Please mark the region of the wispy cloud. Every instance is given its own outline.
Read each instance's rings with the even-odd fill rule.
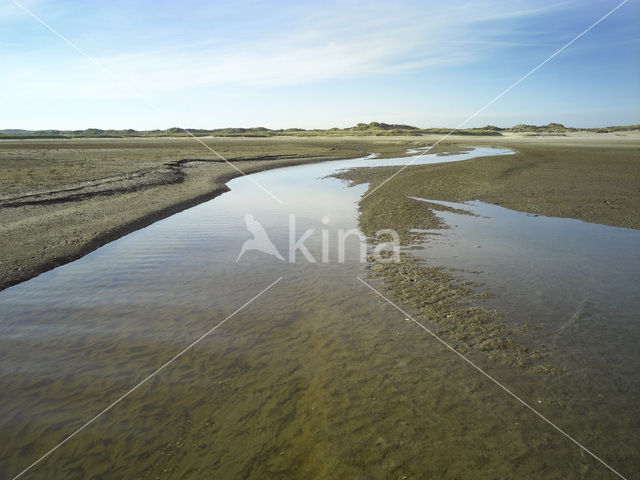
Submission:
[[[44,0],[19,0],[122,80],[115,81],[10,2],[0,5],[0,73],[1,118],[8,127],[67,128],[103,127],[165,128],[179,123],[194,126],[262,125],[272,127],[345,126],[359,121],[374,120],[430,126],[458,124],[464,112],[478,108],[616,4],[617,0],[563,0],[539,3],[532,0],[457,0],[451,3],[422,0],[375,1],[327,0],[296,2],[195,0],[186,6],[167,0],[83,2]],[[588,120],[589,124],[637,123],[637,38],[638,1],[630,3],[499,102],[498,109],[512,112],[516,123],[537,121],[533,112],[551,112],[553,121],[585,126],[585,116],[579,110],[608,108],[611,113]],[[160,118],[137,98],[139,92],[171,114],[171,119]],[[484,118],[477,121],[499,123],[500,115]]]
[[[533,8],[522,2],[465,2],[454,5],[395,4],[370,2],[361,5],[339,4],[326,9],[300,10],[285,28],[278,25],[257,23],[257,30],[249,31],[247,27],[221,40],[213,25],[209,32],[201,29],[199,41],[193,41],[194,35],[181,44],[170,37],[163,44],[121,45],[121,52],[104,54],[100,51],[88,52],[135,90],[155,93],[226,85],[254,87],[289,86],[330,80],[392,74],[480,61],[496,50],[519,42],[525,45],[541,41],[536,34],[516,34],[517,20],[530,19],[563,6],[559,4]],[[15,66],[12,89],[43,97],[54,94],[59,98],[127,98],[132,92],[91,71],[85,60],[71,55],[46,64]],[[113,32],[112,41],[117,42],[118,32]],[[107,31],[105,41],[110,41]]]

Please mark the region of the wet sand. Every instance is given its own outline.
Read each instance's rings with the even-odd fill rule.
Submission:
[[[512,148],[516,154],[477,158],[462,162],[407,167],[359,168],[332,175],[355,184],[370,184],[367,192],[359,203],[359,228],[373,240],[376,231],[391,228],[399,233],[402,244],[406,247],[426,242],[429,231],[448,228],[437,215],[437,211],[452,211],[450,207],[432,203],[417,202],[412,196],[454,202],[477,200],[532,214],[579,219],[589,222],[631,228],[640,228],[640,160],[639,156],[640,136],[577,135],[573,137],[509,137],[486,139],[473,143]],[[502,323],[500,313],[476,307],[477,301],[490,295],[481,284],[461,281],[457,275],[438,266],[426,266],[408,251],[401,256],[401,263],[375,264],[370,265],[371,277],[381,277],[391,299],[418,309],[421,317],[436,324],[440,335],[448,339],[459,351],[481,351],[491,359],[503,364],[544,374],[557,375],[563,373],[563,366],[548,361],[549,345],[527,341],[527,335]],[[464,138],[451,138],[447,141],[466,143]],[[468,213],[463,210],[452,210],[459,213]]]
[[[223,234],[227,216],[235,218],[243,235],[242,214],[263,197],[247,179],[235,179],[228,195],[157,223],[69,265],[3,292],[5,371],[2,406],[9,440],[3,447],[3,475],[13,475],[157,367],[280,275],[287,278],[155,378],[33,470],[32,478],[84,478],[108,475],[115,478],[208,476],[255,478],[329,477],[406,478],[474,478],[611,478],[608,471],[466,364],[439,346],[425,333],[355,280],[367,272],[356,262],[339,266],[281,262],[264,255],[233,264],[242,239]],[[490,350],[473,343],[465,354],[629,477],[637,471],[637,409],[630,407],[638,389],[634,375],[594,377],[592,369],[542,376],[526,366],[486,359],[503,346],[517,353],[517,343],[502,343],[506,333],[497,327]],[[435,328],[446,328],[440,316],[452,315],[473,285],[452,284],[436,275],[415,287],[415,270],[398,274],[411,294],[405,310],[416,317],[424,311],[415,298],[436,307]],[[296,185],[314,200],[339,197],[339,204],[352,210],[359,193],[346,201],[334,191],[325,197],[290,170],[261,173],[259,178],[289,174],[272,185]],[[444,332],[464,350],[465,330]],[[398,224],[405,236],[417,234],[408,228],[420,215]],[[324,212],[321,204],[312,216],[298,203],[302,214],[318,219]],[[287,235],[272,237],[284,252]],[[263,203],[264,212],[274,214],[272,204]],[[304,195],[289,192],[289,203]],[[357,221],[353,210],[347,218]],[[385,204],[393,212],[394,201]]]
[[[226,182],[242,174],[193,139],[167,138],[139,139],[8,140],[0,142],[0,249],[0,290],[29,279],[41,273],[76,259],[113,240],[168,216],[213,198],[227,191]],[[363,156],[374,151],[387,156],[403,156],[412,139],[350,138],[240,138],[205,138],[201,139],[245,173],[298,164]]]
[[[506,147],[516,151],[515,155],[480,158],[465,162],[427,166],[409,166],[362,202],[363,216],[368,217],[372,211],[382,215],[393,207],[395,213],[374,221],[381,223],[418,214],[422,209],[415,207],[414,202],[399,199],[407,192],[419,197],[456,202],[478,200],[514,210],[548,216],[578,219],[593,223],[630,228],[640,228],[640,132],[625,134],[578,134],[563,136],[510,136],[473,139],[451,136],[446,139],[449,143],[462,145]],[[355,169],[343,177],[356,183],[371,183],[370,192],[395,173],[399,168]],[[435,226],[434,216],[420,219],[428,229]],[[433,139],[426,139],[424,143],[428,144]],[[365,223],[374,220],[365,218]]]
[[[78,258],[119,237],[228,191],[225,182],[241,174],[194,139],[143,139],[6,140],[0,143],[0,238],[2,255],[0,266],[0,289],[19,283],[50,269]],[[416,195],[450,201],[477,199],[516,210],[634,228],[640,227],[639,160],[640,133],[632,132],[621,134],[569,134],[565,136],[519,136],[487,137],[449,136],[439,147],[445,149],[457,145],[509,147],[517,151],[516,156],[477,159],[460,164],[408,168],[363,203],[363,222],[374,220],[384,229],[396,224],[396,219],[422,215],[394,193],[394,189],[411,187]],[[246,173],[290,165],[378,153],[382,156],[404,156],[405,149],[433,144],[441,139],[440,135],[418,137],[244,138],[205,138],[204,141]],[[353,171],[349,178],[357,182],[381,182],[398,168]],[[433,226],[434,217],[416,219],[415,225]]]

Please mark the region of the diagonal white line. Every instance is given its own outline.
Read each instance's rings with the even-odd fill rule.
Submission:
[[[14,476],[12,480],[16,480],[54,452],[95,421],[148,381],[196,345],[231,318],[283,279],[282,275],[276,280],[233,312],[223,320],[210,329],[168,361],[153,372],[88,421],[60,442],[18,474]]]
[[[629,1],[623,0],[623,1],[566,44],[529,71],[519,79],[471,115],[441,138],[426,150],[422,151],[419,155],[413,157],[411,161],[400,168],[384,181],[368,192],[360,199],[363,200],[420,158],[425,155],[453,133],[463,127],[464,125],[477,116],[502,97],[559,54],[612,14]]]
[[[401,308],[390,300],[380,292],[359,277],[355,277],[362,283],[392,306],[398,310],[415,324],[427,332],[439,342],[458,356],[486,377],[551,426],[579,447],[622,479],[627,480],[624,476],[610,466],[604,461],[543,415],[527,403],[505,386],[470,360],[440,337],[415,319]]]
[[[117,82],[125,86],[135,94],[141,101],[164,117],[172,121],[172,123],[177,124],[176,120],[171,120],[170,116],[129,84],[117,76],[100,62],[88,54],[74,43],[52,27],[30,10],[16,0],[11,0],[11,2],[24,11],[51,32],[95,65],[102,71]],[[246,174],[240,169],[203,141],[187,129],[182,127],[176,127],[186,133],[229,165],[252,182],[275,200],[282,204],[282,200],[258,182],[252,177]]]

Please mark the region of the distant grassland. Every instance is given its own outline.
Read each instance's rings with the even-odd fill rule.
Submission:
[[[262,127],[248,128],[186,129],[176,127],[163,130],[154,130],[140,131],[131,129],[121,130],[106,130],[91,128],[83,130],[28,130],[12,129],[0,130],[0,139],[59,138],[116,138],[139,137],[187,137],[191,135],[198,136],[237,137],[266,137],[289,136],[307,137],[318,136],[418,136],[428,134],[447,134],[453,130],[449,128],[420,128],[408,125],[372,122],[370,123],[360,123],[355,126],[346,128],[314,129],[308,130],[299,128],[279,129],[269,129]],[[614,126],[599,128],[585,128],[581,129],[570,127],[557,123],[551,123],[543,126],[520,124],[510,128],[502,128],[489,125],[479,128],[472,128],[455,130],[456,135],[495,136],[501,136],[503,132],[507,133],[544,134],[562,134],[572,132],[608,133],[622,131],[640,130],[640,125],[620,126]]]

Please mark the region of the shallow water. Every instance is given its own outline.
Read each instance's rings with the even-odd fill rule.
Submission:
[[[497,478],[612,478],[612,473],[501,391],[372,294],[355,278],[367,276],[353,238],[348,245],[345,263],[337,263],[337,229],[351,229],[357,226],[357,202],[366,186],[347,187],[339,180],[323,177],[343,167],[407,164],[412,159],[364,159],[323,163],[262,172],[252,177],[284,201],[279,205],[244,177],[230,181],[231,192],[117,240],[79,260],[0,293],[0,425],[0,477],[14,476],[278,278],[282,280],[174,362],[25,474],[24,478],[327,478]],[[589,379],[592,356],[586,355],[587,366],[561,377],[546,378],[492,364],[479,354],[473,359],[630,477],[638,471],[638,380],[612,378],[594,385]],[[261,223],[283,256],[288,257],[289,213],[295,213],[296,239],[308,228],[316,229],[305,244],[317,262],[312,264],[300,255],[294,264],[252,250],[235,262],[244,241],[250,238],[243,217],[249,212]],[[555,328],[561,323],[547,321],[555,306],[528,316],[517,308],[519,300],[528,312],[527,293],[510,307],[532,323]],[[506,151],[478,149],[454,156],[423,156],[415,164],[459,160]],[[637,338],[637,323],[624,323],[627,339]],[[323,229],[330,245],[328,262],[322,262]],[[562,351],[581,357],[575,346],[562,344]],[[483,277],[495,291],[508,288]]]
[[[573,219],[548,217],[515,211],[478,201],[459,203],[413,198],[418,200],[468,211],[470,215],[438,210],[437,214],[450,229],[431,231],[424,250],[415,253],[429,264],[448,267],[466,279],[482,282],[496,294],[495,298],[481,302],[481,306],[502,312],[506,323],[513,327],[534,323],[540,339],[558,347],[557,355],[573,356],[574,363],[580,356],[597,357],[581,363],[583,368],[593,368],[595,362],[601,361],[602,375],[625,374],[635,379],[640,363],[636,344],[640,330],[640,231],[589,223]]]

